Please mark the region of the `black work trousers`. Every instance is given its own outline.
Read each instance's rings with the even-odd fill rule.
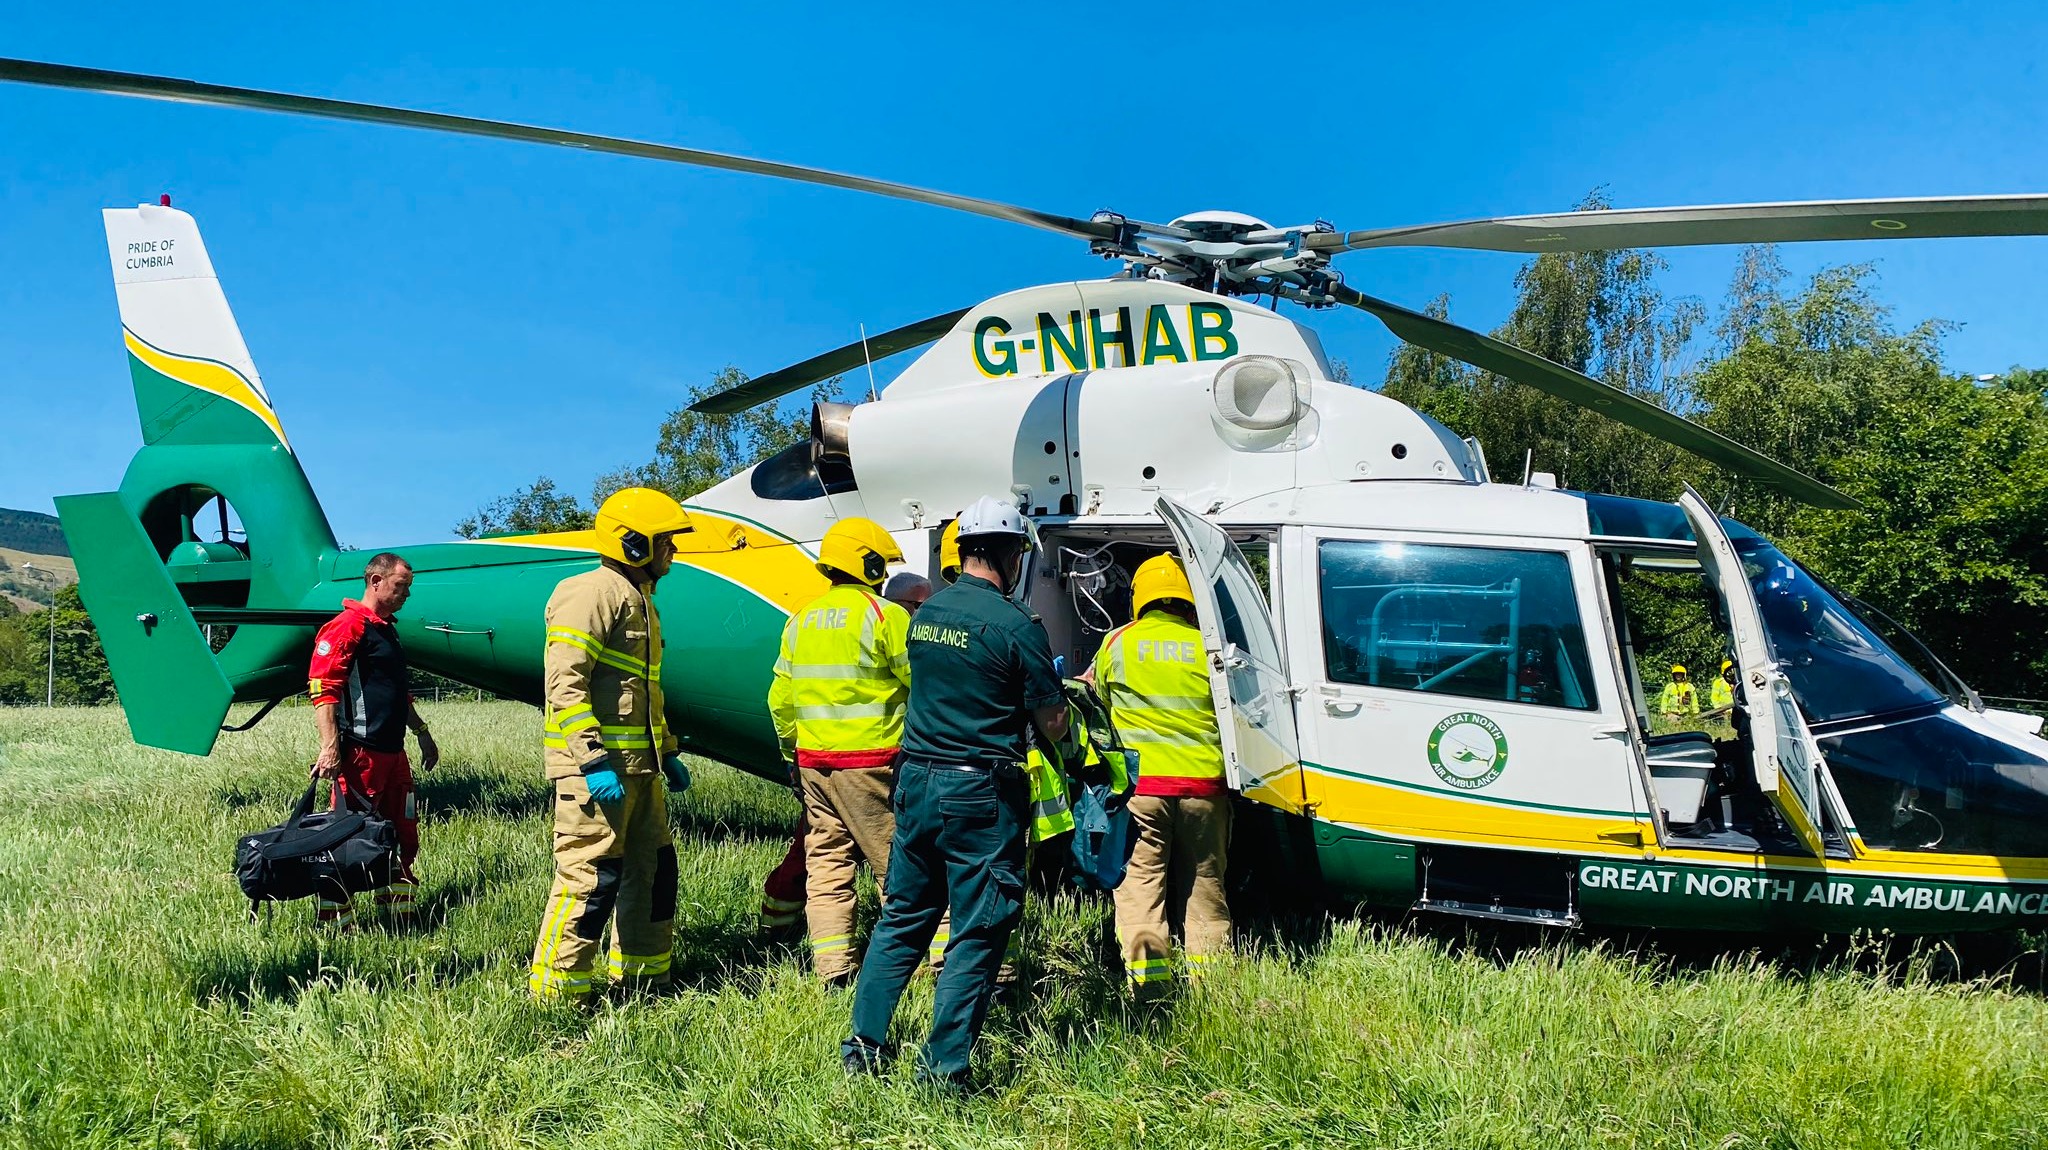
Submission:
[[[862,967],[853,1009],[853,1033],[844,1051],[871,1054],[883,1050],[898,1001],[949,908],[952,933],[936,988],[932,1031],[921,1052],[921,1075],[959,1080],[967,1074],[973,1042],[981,1029],[1009,941],[1022,918],[1029,815],[1028,786],[1019,768],[986,769],[908,762],[900,769],[894,801],[896,824],[883,907]]]

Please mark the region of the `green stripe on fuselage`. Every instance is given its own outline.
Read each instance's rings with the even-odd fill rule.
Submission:
[[[410,663],[427,671],[538,706],[542,702],[545,604],[560,580],[592,569],[599,559],[587,552],[512,544],[445,543],[393,549],[414,565],[413,592],[396,623]],[[662,621],[666,649],[660,655],[668,723],[688,752],[705,755],[778,783],[787,779],[765,704],[785,612],[730,580],[678,563],[657,585],[655,599]],[[361,580],[337,577],[310,596],[305,605],[338,608],[341,598],[360,596]],[[538,760],[541,716],[533,719],[534,749]],[[346,565],[365,553],[353,552],[335,562]]]

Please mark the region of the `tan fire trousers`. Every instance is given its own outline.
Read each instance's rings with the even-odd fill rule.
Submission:
[[[630,987],[662,985],[669,981],[678,878],[677,861],[667,818],[665,785],[659,774],[622,775],[626,793],[622,803],[606,805],[595,802],[581,776],[553,780],[555,826],[552,846],[556,872],[532,962],[529,988],[537,998],[582,998],[592,991],[595,961],[608,922],[612,928],[608,972],[613,981]]]
[[[1230,798],[1165,797],[1137,795],[1129,803],[1137,838],[1123,883],[1115,890],[1116,923],[1127,975],[1134,988],[1142,993],[1171,982],[1172,933],[1181,933],[1191,976],[1199,975],[1202,962],[1230,951],[1232,923],[1225,895],[1226,862],[1232,821]]]
[[[856,873],[861,860],[871,865],[878,893],[886,890],[887,870],[895,826],[892,804],[895,771],[890,768],[829,769],[804,768],[798,771],[807,825],[805,836],[805,911],[815,970],[821,978],[836,981],[848,979],[859,968],[852,945],[856,912]],[[941,922],[937,938],[948,937],[949,916]],[[936,943],[933,963],[944,943]]]

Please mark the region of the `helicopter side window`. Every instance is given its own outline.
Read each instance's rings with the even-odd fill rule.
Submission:
[[[1327,540],[1319,545],[1319,563],[1327,672],[1332,681],[1499,701],[1586,710],[1595,709],[1592,673],[1567,558],[1560,553],[1406,543]]]
[[[841,460],[829,459],[813,463],[811,441],[804,440],[782,449],[762,461],[751,471],[750,484],[753,494],[760,498],[783,501],[805,500],[856,490],[857,486],[851,467]]]

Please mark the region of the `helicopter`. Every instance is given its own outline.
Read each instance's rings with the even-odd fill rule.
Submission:
[[[1930,933],[2009,928],[2048,921],[2048,743],[2035,720],[1935,686],[1873,616],[1689,488],[1675,504],[1563,489],[1547,474],[1496,482],[1480,444],[1390,397],[1342,384],[1313,329],[1277,309],[1357,307],[1405,340],[1585,407],[1814,506],[1852,513],[1857,503],[1814,478],[1627,392],[1494,338],[1358,291],[1332,265],[1345,252],[1421,245],[1528,253],[1715,244],[2048,234],[2048,195],[1600,210],[1349,231],[1204,210],[1157,224],[1106,211],[1084,218],[778,162],[528,125],[39,62],[0,59],[0,80],[564,146],[814,183],[958,210],[1072,236],[1117,267],[1109,277],[1024,288],[841,347],[699,401],[696,410],[724,414],[769,402],[883,356],[924,349],[874,400],[813,405],[809,436],[687,500],[694,524],[656,598],[692,657],[663,661],[669,723],[689,751],[779,783],[784,773],[764,701],[785,618],[825,587],[813,563],[824,530],[848,515],[876,519],[931,573],[945,523],[982,494],[1007,496],[1037,521],[1038,544],[1013,596],[1040,616],[1054,651],[1079,664],[1129,615],[1128,576],[1146,557],[1173,551],[1189,570],[1233,790],[1260,864],[1333,897],[1394,908],[1543,925]],[[362,580],[356,554],[340,550],[244,343],[193,217],[165,202],[103,212],[143,444],[116,490],[55,501],[136,742],[200,755],[301,688],[313,631]],[[513,700],[541,701],[542,605],[557,582],[598,562],[593,531],[394,546],[416,573],[399,630],[414,665]],[[1621,586],[1646,570],[1696,574],[1735,674],[1734,739],[1655,727]],[[224,723],[236,701],[267,704],[237,728]],[[201,629],[233,628],[218,652]]]

